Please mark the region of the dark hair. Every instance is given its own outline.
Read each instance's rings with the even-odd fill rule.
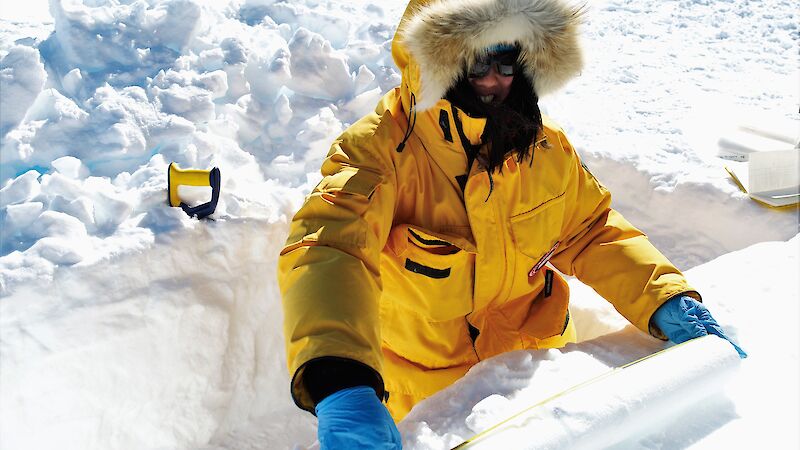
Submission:
[[[532,145],[542,126],[541,113],[538,106],[538,98],[527,76],[520,71],[515,75],[510,87],[510,91],[504,102],[499,104],[483,103],[473,89],[465,75],[455,84],[444,97],[471,117],[485,117],[487,121],[482,138],[483,143],[488,144],[488,160],[486,169],[490,175],[496,170],[502,172],[502,164],[509,153],[516,153],[518,163],[532,155]]]

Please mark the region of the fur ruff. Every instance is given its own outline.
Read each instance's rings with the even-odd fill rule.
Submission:
[[[539,97],[556,90],[579,73],[583,65],[577,29],[583,8],[569,4],[564,0],[438,0],[423,6],[414,12],[400,33],[401,40],[418,64],[421,87],[419,92],[415,93],[417,105],[420,111],[430,108],[456,83],[465,68],[473,63],[476,56],[492,45],[500,43],[519,44],[521,48],[520,63]]]

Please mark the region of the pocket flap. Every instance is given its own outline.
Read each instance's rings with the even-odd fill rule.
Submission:
[[[348,166],[344,166],[339,172],[325,177],[317,186],[316,190],[323,192],[342,192],[350,194],[355,194],[370,197],[382,180],[381,174],[369,170]]]
[[[550,250],[560,237],[564,216],[565,199],[563,194],[543,203],[531,210],[510,218],[512,235],[519,251],[532,259],[537,260]]]

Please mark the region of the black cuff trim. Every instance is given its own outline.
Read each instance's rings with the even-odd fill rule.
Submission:
[[[359,386],[368,386],[374,389],[379,399],[383,401],[386,395],[383,379],[379,373],[368,365],[353,359],[329,356],[309,360],[295,372],[291,384],[291,394],[296,405],[300,408],[315,414],[314,409],[318,403],[328,396],[342,389]],[[298,389],[305,390],[305,395],[296,391]],[[305,397],[301,402],[300,396]]]

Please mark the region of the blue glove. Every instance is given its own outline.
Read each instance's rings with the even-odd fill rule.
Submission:
[[[379,400],[373,388],[365,386],[359,386],[341,390],[330,395],[318,403],[315,410],[318,418],[318,434],[321,450],[355,449],[364,450],[380,449],[385,450],[402,450],[401,438],[393,419],[386,408]]]
[[[747,358],[746,352],[729,338],[725,334],[717,322],[711,315],[706,307],[689,296],[682,295],[670,299],[655,311],[651,319],[652,323],[656,326],[674,343],[680,343],[710,334],[718,336],[730,342],[742,358]]]

